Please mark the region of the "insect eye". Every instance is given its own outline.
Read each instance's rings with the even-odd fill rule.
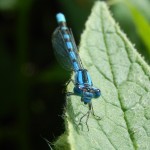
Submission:
[[[77,88],[82,89],[80,86]]]
[[[98,90],[97,88],[97,92],[100,92],[99,88]]]

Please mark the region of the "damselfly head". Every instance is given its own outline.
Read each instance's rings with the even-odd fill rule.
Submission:
[[[88,90],[84,90],[82,94],[82,96],[81,101],[82,101],[86,104],[91,102],[91,100],[94,96],[94,94]]]

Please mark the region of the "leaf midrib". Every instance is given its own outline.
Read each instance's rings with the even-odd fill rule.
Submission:
[[[130,140],[132,143],[133,148],[136,149],[137,149],[136,143],[134,143],[134,138],[132,134],[134,133],[130,133],[129,124],[126,117],[125,113],[126,111],[123,107],[123,106],[119,92],[117,87],[121,85],[117,85],[117,83],[115,79],[115,73],[113,71],[111,60],[109,56],[109,49],[107,45],[106,36],[106,34],[104,28],[103,12],[102,8],[100,11],[101,11],[100,14],[101,14],[100,16],[98,15],[100,17],[102,30],[100,31],[102,31],[102,35],[104,42],[105,48],[106,46],[106,51],[105,51],[107,55],[108,59],[108,61],[110,69],[112,76],[112,80],[110,80],[103,72],[102,73],[94,63],[94,65],[97,69],[104,77],[106,79],[112,83],[113,83],[115,87],[117,92],[117,96],[119,101],[120,107],[118,107],[122,110],[123,114],[124,122],[125,120],[126,129],[128,133]],[[120,33],[119,34],[116,28],[116,25],[115,27],[115,32],[122,40],[124,44],[124,47],[126,51],[130,64],[129,69],[130,70],[130,69],[133,63],[133,61],[129,56],[128,49],[125,43],[125,41],[121,34]],[[106,136],[109,141],[114,148],[116,149],[115,145],[113,145],[113,144],[107,135],[102,128],[101,129]],[[131,72],[129,71],[128,70],[128,74]],[[89,56],[90,54],[88,50]],[[128,80],[123,81],[125,82]],[[117,107],[119,106],[114,105]],[[127,76],[128,79],[128,75]]]
[[[109,56],[109,49],[107,45],[106,36],[104,28],[103,12],[102,9],[100,9],[101,13],[100,11],[100,16],[102,31],[102,35],[104,42],[104,44],[106,48],[106,52],[108,59],[108,61],[110,69],[112,76],[113,82],[117,92],[117,96],[120,104],[120,108],[122,111],[124,115],[123,116],[127,129],[130,139],[130,140],[132,143],[134,149],[136,149],[136,143],[135,145],[134,140],[132,134],[132,133],[129,132],[130,129],[129,128],[128,122],[126,117],[125,112],[123,108],[123,106],[119,92],[117,86],[118,88],[118,86],[115,79],[115,76],[111,63],[112,65],[111,60]],[[131,60],[129,58],[128,56],[128,58],[130,62],[130,66],[129,69],[131,66]],[[116,34],[120,36],[117,31],[116,30]],[[109,140],[111,144],[113,143]],[[126,45],[125,42],[124,45]],[[113,146],[115,149],[114,145]],[[126,46],[125,47],[126,49]]]

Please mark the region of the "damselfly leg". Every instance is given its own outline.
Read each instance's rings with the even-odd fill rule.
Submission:
[[[68,92],[67,91],[66,96],[76,95],[76,94],[72,92]]]
[[[93,116],[97,117],[99,121],[101,118],[99,116],[95,115],[92,103],[88,103],[89,110],[86,112],[88,113],[86,113],[80,118],[78,126],[79,125],[80,125],[83,118],[87,116],[86,121],[87,122],[85,122],[88,130],[89,132],[88,120],[91,113],[93,114]]]
[[[69,79],[66,83],[65,85],[68,86],[68,85],[71,81],[75,86],[75,83],[73,79]]]

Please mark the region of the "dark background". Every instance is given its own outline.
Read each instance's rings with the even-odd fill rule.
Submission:
[[[63,2],[60,0],[1,0],[0,5],[0,149],[5,150],[9,149],[14,150],[27,150],[40,149],[44,150],[49,149],[45,141],[41,137],[41,136],[46,138],[52,142],[65,131],[64,123],[62,118],[63,110],[65,103],[65,95],[63,91],[65,91],[65,82],[70,78],[70,73],[65,71],[58,64],[54,56],[51,41],[51,36],[54,30],[57,26],[55,16],[57,12],[63,12],[67,18],[68,24],[72,29],[77,43],[80,41],[80,36],[84,29],[84,24],[90,13],[94,0],[85,1],[87,0],[64,0]],[[118,8],[114,6],[110,8],[114,13],[114,17],[118,20],[124,30],[132,41],[137,44],[137,48],[141,49],[145,49],[144,45],[138,37],[133,24],[126,21],[129,17],[124,14],[124,20],[121,20],[119,14],[115,13]],[[146,51],[140,51],[149,61]]]

